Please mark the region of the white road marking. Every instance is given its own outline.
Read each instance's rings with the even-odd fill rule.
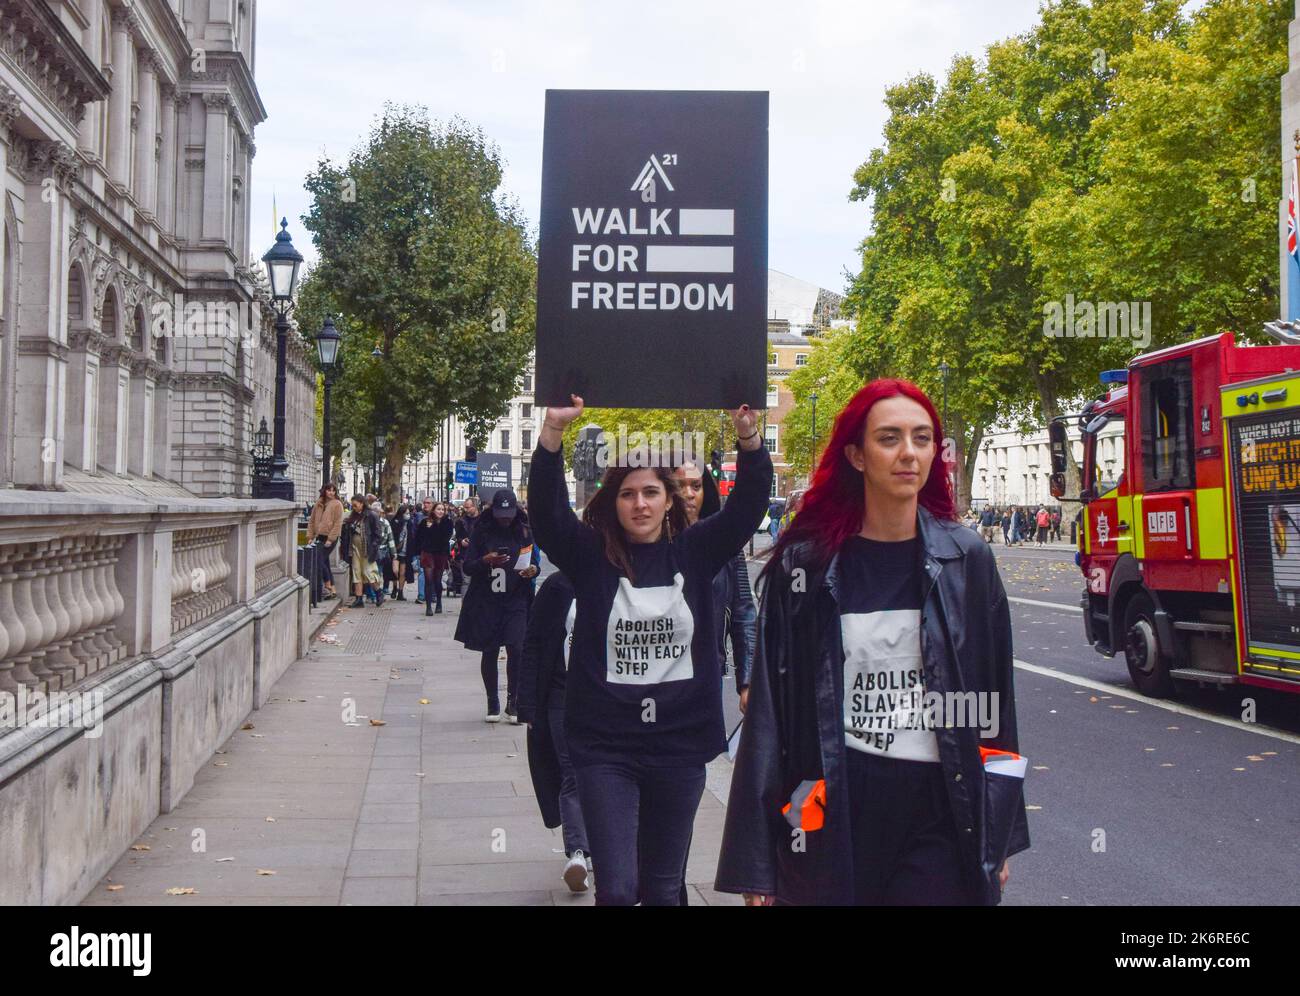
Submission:
[[[1078,613],[1082,613],[1082,606],[1029,599],[1020,597],[1006,596],[1009,602],[1049,608]]]
[[[1015,667],[1043,676],[1059,679],[1069,683],[1105,693],[1109,695],[1123,697],[1171,712],[1240,730],[1266,736],[1294,744],[1300,744],[1300,736],[1258,724],[1252,724],[1216,715],[1197,708],[1163,700],[1149,698],[1138,692],[1075,675],[1055,669],[1032,664],[1019,659],[1014,659]]]

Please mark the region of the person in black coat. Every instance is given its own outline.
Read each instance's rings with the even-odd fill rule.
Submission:
[[[363,588],[374,593],[377,605],[382,605],[384,597],[376,563],[382,541],[382,529],[378,513],[366,504],[364,498],[358,495],[351,498],[352,514],[345,520],[340,537],[343,551],[349,562],[354,593],[353,608],[364,607]]]
[[[558,570],[547,577],[535,596],[526,634],[519,677],[518,715],[521,721],[528,723],[527,746],[531,778],[545,826],[562,826],[567,862],[562,877],[573,893],[588,889],[588,843],[578,792],[576,776],[571,763],[564,734],[565,688],[575,609],[573,584]]]
[[[478,508],[476,499],[471,497],[465,500],[453,523],[454,529],[453,554],[450,565],[451,575],[448,590],[449,596],[460,597],[464,584],[464,560],[468,552],[469,541],[474,526],[478,520]]]
[[[539,570],[531,562],[532,533],[526,513],[519,510],[514,490],[503,488],[495,492],[490,513],[479,516],[466,549],[464,570],[470,582],[457,623],[455,639],[468,649],[481,652],[481,670],[488,706],[486,722],[500,722],[501,715],[498,687],[498,653],[503,646],[507,653],[507,685],[506,718],[518,725],[516,697],[518,668],[526,629],[531,579]],[[515,569],[523,550],[528,552],[524,569]]]
[[[447,567],[453,531],[451,522],[447,519],[445,504],[425,499],[426,513],[411,531],[409,548],[413,560],[417,560],[423,573],[426,615],[442,612],[442,576]]]

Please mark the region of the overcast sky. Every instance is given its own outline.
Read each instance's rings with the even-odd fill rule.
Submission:
[[[304,255],[315,257],[300,218],[310,203],[301,181],[323,154],[340,161],[362,139],[385,101],[423,104],[436,120],[458,115],[481,128],[499,145],[506,162],[505,187],[519,202],[535,227],[539,209],[544,93],[547,88],[756,89],[770,91],[770,266],[835,291],[844,290],[844,270],[857,271],[857,246],[867,231],[867,206],[847,201],[855,169],[882,140],[884,88],[923,70],[941,78],[956,53],[981,53],[988,43],[1029,28],[1036,21],[1038,0],[774,1],[762,0],[546,0],[532,3],[485,0],[263,0],[258,5],[256,79],[270,118],[257,129],[252,189],[253,251],[273,240],[272,196]]]

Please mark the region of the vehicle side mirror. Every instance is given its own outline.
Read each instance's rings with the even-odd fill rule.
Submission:
[[[1054,420],[1048,424],[1053,481],[1056,476],[1065,474],[1067,464],[1067,452],[1068,440],[1066,428],[1062,421]],[[1060,497],[1054,492],[1054,496]]]

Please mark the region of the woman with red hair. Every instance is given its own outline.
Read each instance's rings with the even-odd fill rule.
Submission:
[[[926,394],[909,381],[882,378],[863,386],[839,415],[796,519],[781,533],[762,575],[762,601],[748,707],[734,770],[716,884],[717,890],[744,894],[747,904],[996,904],[1009,875],[1005,858],[1029,846],[1020,779],[986,772],[984,757],[999,758],[1023,778],[1015,719],[1010,616],[1003,586],[990,548],[957,520],[939,416]]]

